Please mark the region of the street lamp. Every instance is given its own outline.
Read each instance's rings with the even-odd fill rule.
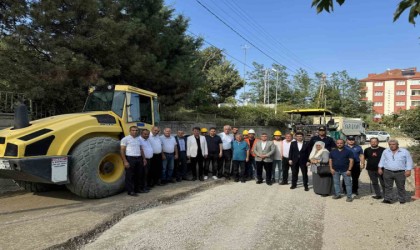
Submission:
[[[272,69],[275,73],[276,71],[276,84],[275,88],[276,86],[275,91],[276,91],[275,96],[275,113],[277,116],[277,106],[278,98],[277,94],[278,96],[278,92],[279,76],[279,71],[273,68]]]

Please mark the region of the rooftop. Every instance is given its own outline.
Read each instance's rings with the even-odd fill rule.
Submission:
[[[412,67],[414,68],[402,69],[389,69],[382,73],[377,74],[375,73],[368,74],[368,77],[360,80],[358,81],[362,82],[382,81],[393,80],[399,80],[416,79],[420,79],[420,72],[417,72],[417,67]]]

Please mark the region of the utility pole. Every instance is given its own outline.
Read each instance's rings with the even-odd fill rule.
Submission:
[[[243,78],[244,82],[243,91],[243,104],[245,104],[246,100],[246,84],[247,86],[246,79],[246,67],[247,53],[247,49],[251,48],[246,44],[244,45],[242,45],[242,49],[244,49],[244,56],[243,73]]]
[[[264,102],[262,103],[266,104],[267,97],[267,93],[268,79],[268,69],[265,69],[264,80]]]

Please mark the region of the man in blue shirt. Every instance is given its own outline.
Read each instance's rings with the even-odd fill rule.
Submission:
[[[334,194],[333,199],[337,199],[341,198],[340,191],[340,176],[343,176],[347,191],[347,197],[346,202],[352,202],[353,200],[352,196],[351,171],[353,167],[354,159],[353,152],[349,150],[344,147],[344,140],[338,139],[336,143],[337,148],[332,150],[330,154],[329,164],[331,173],[333,175],[333,179],[335,191],[335,196]]]
[[[235,182],[239,182],[239,178],[243,184],[244,182],[245,184],[245,163],[249,161],[249,147],[247,143],[242,139],[242,135],[238,132],[235,136],[235,140],[232,143],[232,152],[233,154],[232,159],[233,173],[233,177]]]
[[[355,144],[355,137],[353,136],[347,136],[347,143],[345,146],[346,149],[348,149],[353,152],[354,156],[354,162],[353,167],[351,172],[352,182],[352,192],[353,194],[358,195],[359,182],[359,179],[361,172],[365,165],[363,150],[361,146]],[[346,188],[344,182],[342,183],[343,191],[344,192],[346,192]]]
[[[399,144],[397,140],[393,139],[388,141],[389,148],[384,150],[381,157],[380,161],[378,165],[378,173],[384,177],[385,187],[385,191],[383,203],[391,204],[392,203],[391,199],[394,179],[397,187],[399,200],[401,204],[405,204],[405,193],[406,195],[405,184],[406,178],[411,175],[411,171],[413,167],[413,162],[412,158],[410,154],[407,150],[403,148],[399,148]]]

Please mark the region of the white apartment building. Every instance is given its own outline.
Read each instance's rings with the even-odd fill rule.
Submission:
[[[389,69],[384,72],[379,74],[373,73],[368,75],[368,77],[360,80],[362,84],[362,89],[365,93],[363,100],[371,101],[373,104],[373,109],[376,115],[388,115],[399,112],[401,110],[413,109],[414,108],[420,106],[420,72],[417,72],[417,68],[410,68],[408,69]]]

